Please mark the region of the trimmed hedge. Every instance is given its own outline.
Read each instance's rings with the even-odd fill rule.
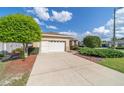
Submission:
[[[20,53],[24,50],[21,48],[17,48],[13,50],[12,53]]]
[[[116,49],[124,49],[124,46],[119,46],[121,47],[116,47]]]
[[[112,49],[101,49],[87,48],[80,48],[79,51],[80,54],[84,55],[93,56],[105,58],[115,58],[124,57],[124,53],[120,51]]]
[[[12,53],[15,54],[19,54],[19,58],[24,59],[24,52],[22,48],[17,48],[13,50]]]
[[[28,48],[28,55],[34,55],[39,53],[39,48],[37,47],[30,47],[32,48]]]

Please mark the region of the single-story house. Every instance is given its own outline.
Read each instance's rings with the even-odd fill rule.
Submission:
[[[70,51],[71,46],[77,46],[78,44],[78,40],[77,40],[71,36],[57,33],[51,32],[45,32],[47,33],[42,33],[42,41],[40,42],[35,42],[32,44],[29,45],[35,47],[39,47],[40,54],[42,52],[59,52]],[[11,53],[12,51],[13,50],[17,48],[21,48],[23,47],[22,43],[4,43],[0,42],[0,53],[6,52],[7,53]]]
[[[0,42],[0,54],[5,53],[11,53],[12,51],[13,50],[17,48],[22,48],[24,46],[20,43],[6,43]]]
[[[78,46],[78,40],[77,40],[71,36],[57,33],[53,32],[46,32],[42,34],[42,41],[40,43],[38,42],[33,43],[33,47],[37,47],[41,48],[39,49],[41,53],[54,52],[59,52],[70,51],[71,46]]]
[[[124,39],[120,40],[116,40],[115,43],[115,47],[119,47],[117,46],[121,47],[124,47]],[[109,47],[111,47],[113,43],[112,41],[109,41],[108,44]]]

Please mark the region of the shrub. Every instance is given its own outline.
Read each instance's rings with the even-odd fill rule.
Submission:
[[[24,59],[24,52],[22,48],[17,48],[13,50],[12,53],[17,54],[19,54],[19,58]]]
[[[120,47],[116,47],[116,49],[124,49],[124,46],[118,46]]]
[[[22,60],[23,59],[25,58],[24,53],[24,51],[21,51],[19,56]]]
[[[93,56],[107,58],[115,58],[124,57],[124,53],[120,51],[112,49],[100,49],[86,48],[80,48],[79,51],[80,54],[84,55]]]
[[[4,55],[2,54],[0,54],[0,57],[4,57]]]
[[[21,48],[17,48],[13,50],[12,53],[20,53],[24,50]]]
[[[33,48],[35,47],[30,47],[32,48],[28,48],[28,55],[32,55],[30,54],[34,55],[32,54],[38,54],[39,52],[39,48],[37,47]]]
[[[84,45],[87,47],[93,48],[98,47],[102,46],[101,45],[101,39],[97,36],[86,36],[83,41]]]
[[[78,50],[78,46],[71,46],[71,48],[69,49],[74,50]]]

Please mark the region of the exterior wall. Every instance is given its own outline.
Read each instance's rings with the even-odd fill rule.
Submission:
[[[65,51],[70,51],[70,39],[58,38],[49,37],[45,37],[41,39],[43,40],[40,42],[37,42],[33,43],[33,47],[42,47],[41,42],[43,41],[49,41],[53,40],[58,41],[64,41],[65,43]]]
[[[79,44],[80,43],[76,40],[75,42],[75,40],[71,40],[70,44],[71,42],[71,46],[78,46]]]
[[[33,47],[40,47],[40,42],[34,42],[33,45]]]
[[[71,46],[75,46],[75,42],[73,41],[71,41]]]

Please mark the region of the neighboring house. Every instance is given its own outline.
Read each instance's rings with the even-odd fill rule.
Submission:
[[[4,43],[0,42],[0,54],[6,52],[7,53],[11,53],[12,51],[13,50],[17,48],[21,48],[22,46],[22,44],[20,43]]]
[[[40,52],[44,53],[45,51],[45,53],[48,52],[59,52],[70,51],[70,47],[73,46],[78,46],[78,40],[75,39],[71,36],[57,33],[51,32],[45,32],[47,33],[43,33],[42,36],[42,40],[39,44],[39,42],[35,43],[33,43],[33,47],[40,47]]]
[[[21,43],[11,43],[13,42],[9,43],[4,43],[0,42],[0,54],[6,53],[10,53],[14,50],[18,48],[23,48],[23,44]],[[28,44],[29,47],[33,46],[31,45],[33,44]]]
[[[118,47],[124,46],[124,40],[116,40],[115,45],[115,47],[117,47],[120,46]],[[110,41],[108,43],[109,47],[111,47],[113,43],[114,42]]]

